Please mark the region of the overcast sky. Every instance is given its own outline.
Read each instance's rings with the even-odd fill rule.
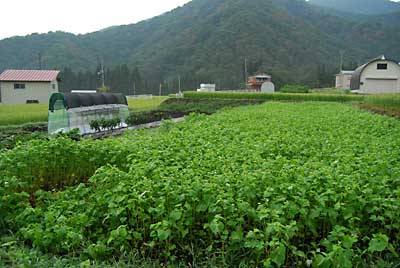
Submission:
[[[25,35],[33,33],[45,33],[58,30],[80,34],[96,31],[107,27],[133,23],[156,16],[189,2],[191,0],[66,0],[62,1],[58,0],[1,0],[0,25],[0,40],[9,37],[19,35]]]
[[[43,33],[60,30],[80,34],[96,31],[110,26],[134,23],[146,19],[156,16],[189,2],[191,0],[66,0],[62,1],[58,0],[1,0],[0,25],[0,39],[18,35],[26,35],[32,33]]]

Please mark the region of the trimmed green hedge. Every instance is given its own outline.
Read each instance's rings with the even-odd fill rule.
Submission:
[[[285,85],[284,87],[279,90],[279,92],[284,93],[309,93],[311,89],[308,87],[300,85]]]
[[[248,92],[199,92],[189,91],[184,93],[184,98],[201,99],[212,99],[216,98],[225,99],[257,99],[279,101],[315,101],[338,102],[363,101],[364,96],[360,95],[341,95],[319,94],[283,93],[270,93]]]

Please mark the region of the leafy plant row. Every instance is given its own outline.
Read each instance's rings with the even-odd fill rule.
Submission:
[[[137,250],[141,255],[169,262],[179,259],[191,263],[214,256],[222,256],[231,268],[246,264],[251,267],[393,267],[400,261],[400,194],[400,121],[367,113],[337,103],[267,103],[259,106],[249,106],[219,112],[212,116],[192,115],[177,125],[166,124],[155,132],[133,132],[117,140],[75,142],[64,138],[43,142],[33,142],[2,154],[0,169],[4,171],[0,181],[2,225],[3,232],[11,231],[27,244],[46,253],[61,255],[73,253],[95,259],[123,256]],[[32,175],[28,163],[41,170],[54,165],[54,172],[74,174],[81,164],[84,171],[88,164],[92,174],[87,183],[56,192],[37,191],[35,206],[31,205],[30,195],[24,191]],[[46,152],[57,158],[53,162]]]
[[[113,117],[115,118],[104,118],[93,120],[90,123],[90,128],[98,132],[106,130],[113,130],[121,125],[121,119],[117,117]]]
[[[80,183],[85,182],[93,175],[97,168],[109,164],[115,165],[123,169],[126,165],[126,156],[134,151],[135,147],[127,146],[125,139],[117,142],[111,140],[97,141],[89,140],[85,139],[81,141],[77,142],[67,137],[59,137],[48,140],[40,139],[32,140],[18,146],[15,149],[6,151],[1,154],[0,168],[2,171],[2,177],[16,177],[26,185],[19,188],[29,193],[34,193],[37,189],[53,190],[62,189],[67,186],[76,185]]]

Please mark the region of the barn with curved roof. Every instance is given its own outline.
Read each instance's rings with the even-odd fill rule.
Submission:
[[[357,68],[352,75],[350,84],[351,90],[355,90],[361,93],[371,94],[390,93],[400,93],[400,66],[398,62],[392,59],[388,59],[383,55],[382,55]]]

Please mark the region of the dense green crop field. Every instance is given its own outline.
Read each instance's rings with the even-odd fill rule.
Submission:
[[[15,242],[7,242],[3,249],[16,244],[30,246],[46,255],[68,258],[78,257],[87,264],[96,261],[124,258],[132,252],[167,263],[194,264],[201,260],[216,258],[222,261],[216,267],[398,267],[400,260],[400,121],[364,112],[342,103],[269,103],[220,111],[211,116],[193,115],[177,125],[167,122],[159,130],[132,132],[121,138],[98,141],[88,140],[77,142],[62,138],[41,142],[31,141],[1,155],[0,204],[0,237],[13,235]],[[11,260],[5,258],[2,265],[10,265]],[[72,185],[62,190],[56,190],[67,185]],[[54,191],[36,190],[40,188]]]

